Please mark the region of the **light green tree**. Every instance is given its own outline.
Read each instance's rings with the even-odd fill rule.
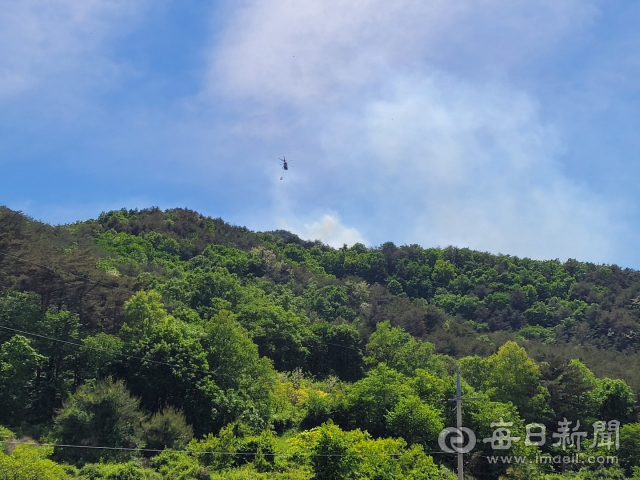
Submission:
[[[53,447],[38,446],[31,443],[24,443],[16,446],[10,456],[0,451],[0,480],[66,480],[71,478],[62,466],[49,459],[53,452]]]
[[[486,392],[493,400],[501,402],[510,402],[517,407],[522,417],[528,421],[538,421],[549,413],[548,401],[549,391],[541,385],[541,377],[538,365],[529,357],[524,349],[514,342],[507,342],[494,354],[488,357],[486,361],[487,372]]]
[[[138,336],[145,332],[149,331],[153,325],[157,324],[164,320],[168,315],[164,307],[160,293],[154,290],[146,291],[142,290],[131,297],[125,304],[125,321],[120,333],[125,339],[134,336]]]
[[[399,327],[392,327],[389,320],[376,324],[376,331],[372,334],[366,347],[365,362],[370,365],[376,365],[382,363],[406,375],[413,375],[415,369],[420,368],[435,371],[442,371],[442,360],[434,353],[435,347],[432,343],[415,340],[411,335]]]
[[[79,350],[79,355],[81,362],[83,375],[84,379],[101,378],[113,369],[114,366],[122,362],[121,354],[123,347],[123,342],[119,337],[102,333],[93,336],[89,336],[83,339],[83,345]]]

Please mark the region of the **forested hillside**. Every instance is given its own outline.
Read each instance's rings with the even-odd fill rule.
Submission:
[[[465,456],[466,471],[475,479],[640,478],[640,426],[637,422],[640,381],[640,274],[632,269],[578,262],[540,261],[455,248],[384,245],[372,249],[359,244],[337,249],[281,231],[257,233],[183,209],[119,210],[101,214],[98,219],[52,227],[0,206],[0,441],[0,479],[34,479],[455,479],[455,455],[441,451],[438,432],[455,424],[455,405],[441,400],[455,397],[455,367],[461,367],[463,396],[481,398],[464,404],[464,424],[478,435],[477,447]],[[527,457],[577,455],[578,463],[491,463],[486,457],[506,454],[486,442],[501,419],[512,423],[511,436],[520,438],[507,454]],[[596,422],[620,422],[618,449],[593,440]],[[554,446],[558,422],[571,421],[571,432],[588,432],[579,452],[575,444]],[[526,423],[547,425],[546,445],[524,445]],[[616,455],[618,463],[588,463],[587,458]]]

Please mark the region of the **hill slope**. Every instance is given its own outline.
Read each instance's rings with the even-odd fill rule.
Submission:
[[[453,411],[443,407],[439,399],[453,396],[453,359],[458,359],[466,381],[465,389],[485,396],[465,422],[486,429],[497,411],[521,426],[527,421],[555,422],[567,416],[632,422],[636,417],[637,369],[640,364],[640,274],[634,270],[579,262],[540,261],[450,247],[442,249],[386,244],[372,249],[359,244],[337,250],[283,231],[254,232],[183,209],[118,210],[101,214],[98,219],[57,226],[47,225],[0,207],[0,363],[3,367],[0,422],[25,434],[71,444],[144,445],[171,446],[174,440],[158,440],[153,422],[168,422],[176,432],[193,429],[197,437],[221,431],[214,443],[232,435],[236,449],[270,429],[286,436],[299,432],[317,450],[320,446],[302,431],[344,436],[344,443],[382,449],[376,442],[392,435],[433,450],[439,429],[453,422]],[[121,398],[117,412],[125,406],[149,419],[126,434],[105,433],[89,421],[92,398]],[[73,455],[61,448],[54,458],[80,466],[100,459],[80,450]],[[487,470],[478,456],[471,467],[477,479],[506,472],[506,465]],[[281,471],[318,472],[316,463],[280,466]],[[261,465],[257,459],[249,465],[236,461],[236,468],[277,470],[275,464]],[[367,431],[374,439],[355,438],[354,427]],[[219,468],[197,460],[194,465],[215,471]],[[402,478],[447,478],[433,469],[431,476]],[[209,448],[193,440],[190,448]],[[451,466],[447,458],[435,462]]]
[[[626,372],[617,361],[617,353],[635,357],[640,347],[640,273],[631,269],[578,262],[540,261],[454,248],[423,248],[416,245],[396,247],[392,242],[370,249],[358,244],[349,249],[333,249],[318,242],[305,241],[286,231],[257,233],[182,209],[164,211],[155,208],[139,211],[116,211],[103,214],[97,219],[63,226],[48,226],[6,209],[0,210],[0,288],[37,292],[42,298],[42,309],[63,305],[79,314],[87,332],[116,330],[122,321],[124,301],[155,279],[170,276],[172,261],[188,262],[202,253],[208,245],[217,245],[246,253],[256,249],[262,252],[262,265],[233,273],[266,279],[274,285],[286,285],[299,296],[313,283],[318,291],[333,285],[338,288],[335,301],[319,301],[307,312],[310,317],[351,322],[357,317],[365,339],[379,321],[387,319],[419,338],[432,340],[440,352],[455,356],[490,353],[508,338],[529,339],[531,351],[543,356],[549,351],[544,345],[554,345],[554,352],[569,350],[587,361],[598,355],[591,368],[636,382],[634,371]]]

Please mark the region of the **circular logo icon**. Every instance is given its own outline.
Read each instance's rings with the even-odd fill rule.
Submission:
[[[476,437],[473,431],[466,427],[459,429],[455,427],[447,427],[440,432],[438,440],[438,443],[442,451],[449,453],[468,453],[475,447],[476,441]],[[465,433],[468,440],[465,444]],[[447,445],[447,441],[449,441],[449,445]]]

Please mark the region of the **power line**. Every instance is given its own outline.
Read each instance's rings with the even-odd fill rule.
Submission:
[[[173,364],[166,362],[159,361],[133,355],[116,352],[109,352],[115,355],[127,358],[131,358],[151,363],[167,366],[178,369],[186,369],[204,373],[208,375],[223,375],[234,378],[227,374],[220,372],[216,372],[183,365]],[[0,325],[0,328],[23,334],[58,342],[83,348],[87,348],[99,351],[109,351],[108,349],[60,339],[44,335],[8,327]]]
[[[204,454],[239,456],[258,456],[258,453],[248,452],[210,451],[162,449],[100,446],[68,444],[30,442],[23,442],[15,440],[0,440],[0,443],[12,445],[30,445],[36,447],[74,448],[83,449],[106,450],[139,452],[160,453],[164,451],[196,455],[206,455]],[[354,454],[323,454],[307,452],[273,453],[266,453],[262,452],[262,456],[291,456],[302,455],[310,457],[338,457],[351,456]],[[370,452],[367,456],[401,457],[404,453],[392,453]],[[455,455],[450,453],[439,450],[440,451],[422,451],[426,455],[432,455],[436,454],[449,455]],[[550,453],[538,453],[535,458],[542,459],[561,455],[553,455]],[[519,458],[528,457],[527,455],[517,456],[499,456],[482,456],[479,458],[491,458],[502,457]],[[549,467],[553,468],[553,465],[546,462],[534,463],[543,467]],[[621,447],[615,451],[622,450],[637,453],[638,449],[632,449]],[[595,454],[600,452],[590,452],[584,451],[574,453],[581,453],[585,455],[589,453]],[[605,456],[603,455],[590,455],[593,456]],[[518,465],[517,461],[512,464]],[[511,462],[506,462],[506,464],[511,464]],[[563,452],[564,455],[569,452]]]
[[[181,450],[165,449],[158,449],[123,447],[96,446],[86,445],[43,443],[27,443],[14,440],[0,440],[0,443],[15,445],[31,445],[35,447],[47,446],[59,448],[77,448],[105,450],[127,451],[138,452],[160,453],[164,451],[169,451],[175,453],[180,453],[197,455],[206,454],[242,456],[258,456],[258,453],[246,452],[208,451]],[[302,455],[312,457],[337,457],[352,456],[349,454],[321,454],[306,452],[276,453],[264,453],[263,451],[262,456],[291,456]],[[403,455],[402,453],[385,453],[375,452],[374,455],[392,457],[399,457]],[[447,452],[438,451],[433,452],[423,452],[426,454],[444,454]]]
[[[30,260],[25,259],[19,256],[11,254],[7,252],[0,252],[0,255],[4,255],[12,257],[17,259],[23,262],[32,264],[49,270],[55,273],[59,274],[60,272],[65,273],[90,282],[112,289],[118,288],[118,285],[108,285],[84,276],[80,275],[64,270],[59,269],[57,270],[51,267],[37,263]],[[322,342],[326,345],[330,345],[355,351],[362,352],[361,348],[352,347],[333,343],[329,342]],[[65,342],[61,340],[57,340],[57,341]]]
[[[230,378],[235,379],[237,378],[223,372],[212,371],[184,365],[174,364],[128,354],[117,352],[113,352],[108,349],[60,339],[53,337],[4,326],[0,324],[0,328],[22,334],[32,336],[70,345],[81,348],[86,348],[98,351],[108,352],[120,357],[137,359],[143,362],[147,362],[167,366],[178,369],[186,369],[196,372],[200,372],[210,376],[214,376],[221,375]],[[351,347],[343,347],[347,349]]]

